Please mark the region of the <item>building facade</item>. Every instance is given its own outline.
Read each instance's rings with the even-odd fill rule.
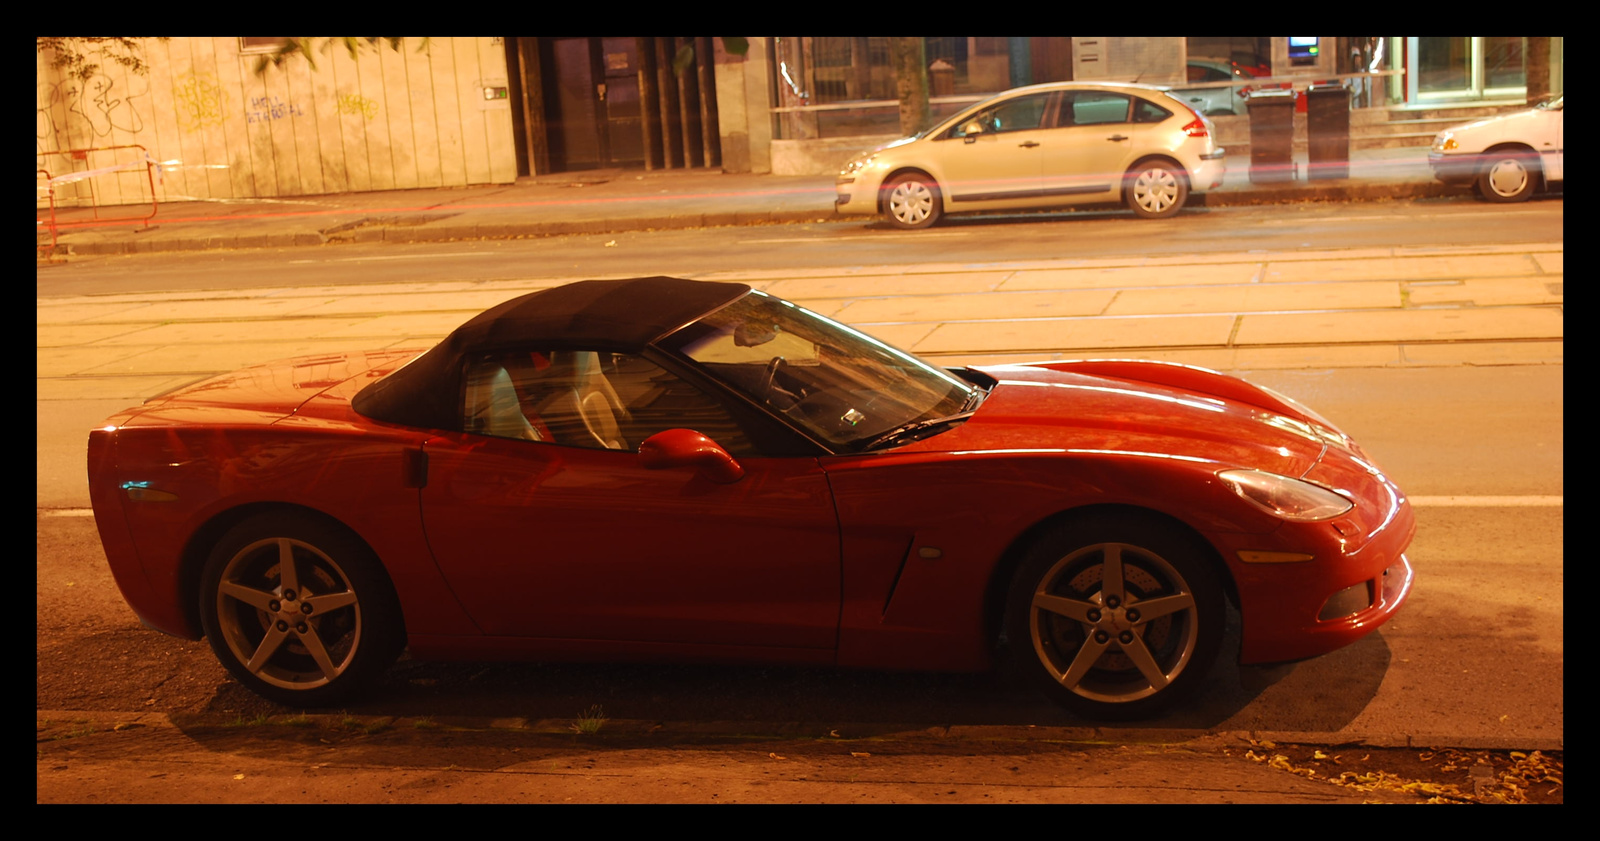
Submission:
[[[896,79],[888,37],[749,37],[745,51],[734,55],[721,38],[599,37],[465,37],[406,39],[398,49],[366,46],[353,57],[340,46],[314,56],[316,67],[299,56],[257,73],[257,63],[284,39],[223,37],[139,38],[148,72],[136,75],[107,60],[89,80],[67,77],[52,68],[48,52],[37,54],[37,138],[41,191],[65,205],[244,199],[514,182],[519,177],[599,169],[713,168],[731,172],[813,174],[830,172],[855,152],[900,135]],[[1525,96],[1527,38],[971,37],[921,39],[933,120],[1009,87],[1052,81],[1118,80],[1175,86],[1194,82],[1195,63],[1239,67],[1269,87],[1335,80],[1353,87],[1356,107],[1416,107],[1467,102],[1513,102]],[[1562,38],[1551,38],[1549,54],[1551,92],[1564,90]]]

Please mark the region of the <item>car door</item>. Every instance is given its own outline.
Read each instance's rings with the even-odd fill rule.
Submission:
[[[494,636],[684,645],[831,649],[836,645],[840,580],[838,526],[827,481],[814,457],[764,457],[753,451],[737,420],[714,399],[648,361],[619,353],[497,353],[469,365],[462,432],[437,436],[426,443],[429,476],[420,498],[428,542],[445,578],[484,633]],[[695,428],[725,443],[744,469],[743,478],[725,485],[690,467],[647,469],[637,451],[640,440],[674,427]]]
[[[1043,186],[1045,193],[1058,202],[1114,200],[1120,194],[1121,180],[1134,148],[1130,114],[1132,98],[1124,93],[1096,90],[1067,91],[1062,96],[1056,127],[1049,131],[1043,159]]]
[[[996,209],[1035,206],[1041,204],[1042,148],[1048,135],[1045,128],[1056,94],[1038,93],[1013,98],[989,107],[956,125],[944,138],[929,145],[935,158],[933,166],[952,211]]]

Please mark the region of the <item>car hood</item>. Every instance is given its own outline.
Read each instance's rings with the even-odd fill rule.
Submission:
[[[1505,136],[1517,136],[1532,135],[1543,129],[1561,111],[1535,108],[1487,118],[1444,130],[1441,134],[1453,136],[1460,142],[1482,138],[1488,143]]]
[[[956,428],[913,445],[915,449],[952,451],[1047,450],[1138,453],[1214,461],[1223,466],[1247,467],[1295,477],[1303,476],[1316,464],[1329,442],[1305,421],[1247,402],[1155,383],[1021,366],[982,368],[999,382],[973,417]]]
[[[900,147],[918,140],[920,136],[906,136],[894,140],[879,144],[854,156],[851,160],[863,159],[892,148]]]

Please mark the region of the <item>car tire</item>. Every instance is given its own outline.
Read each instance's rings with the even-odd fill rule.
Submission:
[[[1525,201],[1536,191],[1541,175],[1537,155],[1521,152],[1486,153],[1477,184],[1480,195],[1487,201],[1498,203],[1511,203]]]
[[[274,512],[251,516],[230,529],[211,550],[203,572],[200,611],[202,625],[213,651],[229,672],[247,688],[277,703],[295,707],[322,707],[342,703],[373,685],[404,648],[404,631],[397,597],[380,563],[363,541],[337,523],[312,516]],[[284,559],[291,560],[289,577],[284,574]]]
[[[885,220],[894,227],[904,229],[920,229],[930,227],[942,217],[942,196],[937,183],[921,173],[907,173],[895,177],[883,187],[882,205]]]
[[[1140,218],[1164,218],[1172,216],[1179,212],[1187,201],[1189,190],[1186,176],[1181,169],[1165,162],[1155,161],[1136,166],[1126,174],[1124,186],[1124,198],[1127,205]]]
[[[1223,591],[1208,549],[1187,531],[1157,518],[1118,514],[1070,521],[1056,526],[1033,544],[1014,576],[1008,599],[1002,655],[1006,668],[1022,681],[1033,683],[1074,713],[1096,721],[1146,718],[1193,694],[1203,681],[1219,649],[1225,626]]]

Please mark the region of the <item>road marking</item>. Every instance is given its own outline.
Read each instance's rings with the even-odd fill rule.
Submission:
[[[914,236],[918,239],[965,237],[973,236],[977,232],[961,231],[920,232],[888,231],[875,231],[860,233],[857,239],[847,240],[841,239],[835,240],[842,243],[851,243],[871,239],[891,237],[905,237]],[[796,243],[814,243],[820,240],[825,232],[819,232],[819,236],[798,238],[769,238],[741,240],[748,244]]]
[[[373,261],[431,259],[443,257],[503,256],[487,252],[451,252],[449,253],[426,254],[379,255],[318,260],[306,259],[286,261],[290,264],[301,264]]]
[[[1492,496],[1461,496],[1413,496],[1408,499],[1414,507],[1564,507],[1564,497],[1560,495]]]

